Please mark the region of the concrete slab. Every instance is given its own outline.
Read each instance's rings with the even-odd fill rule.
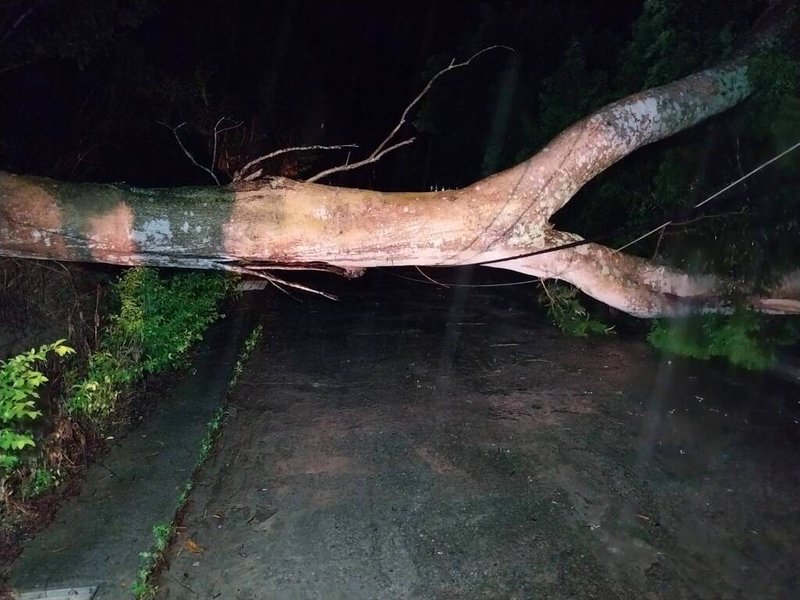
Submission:
[[[117,600],[130,597],[129,589],[140,566],[139,553],[148,550],[153,544],[152,526],[172,520],[180,492],[192,473],[209,418],[225,397],[243,337],[248,334],[255,315],[253,311],[244,307],[232,316],[212,326],[188,369],[169,397],[162,398],[155,410],[140,427],[112,443],[110,451],[89,467],[80,495],[65,501],[53,523],[25,545],[22,553],[6,575],[16,589],[39,589],[53,591],[72,586],[98,585],[95,600]]]

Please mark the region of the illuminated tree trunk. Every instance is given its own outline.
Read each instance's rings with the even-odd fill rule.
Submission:
[[[0,173],[0,255],[44,259],[229,270],[263,274],[268,267],[329,268],[350,275],[375,266],[480,264],[495,260],[491,266],[569,282],[604,303],[639,317],[675,316],[699,310],[724,309],[719,293],[720,283],[714,277],[687,274],[594,244],[589,244],[523,258],[517,256],[581,240],[577,235],[555,230],[548,220],[590,179],[641,146],[660,140],[739,103],[751,93],[745,61],[739,61],[701,72],[659,88],[644,91],[607,106],[570,127],[529,160],[462,189],[425,193],[388,193],[299,182],[280,178],[203,188],[142,189],[119,185],[74,184]],[[798,312],[800,292],[789,277],[773,299],[752,298],[753,306],[771,312]]]

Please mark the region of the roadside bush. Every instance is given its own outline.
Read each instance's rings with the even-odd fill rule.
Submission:
[[[789,322],[775,320],[750,310],[738,309],[731,315],[712,314],[695,316],[678,321],[660,320],[655,323],[647,339],[656,347],[667,352],[699,359],[707,359],[715,357],[723,358],[735,365],[754,370],[761,370],[774,366],[776,359],[776,352],[779,346],[793,343],[797,338],[797,333]]]
[[[102,428],[112,417],[119,407],[120,397],[129,389],[131,384],[145,376],[183,365],[191,345],[200,339],[207,326],[219,317],[217,305],[230,289],[229,279],[223,275],[190,273],[164,277],[153,269],[138,267],[128,270],[112,287],[120,309],[101,335],[98,350],[90,357],[85,376],[79,380],[75,373],[66,406],[71,413],[88,418],[94,425]]]
[[[37,407],[40,386],[49,380],[37,367],[45,362],[50,352],[62,357],[74,352],[72,348],[64,344],[64,340],[58,340],[0,362],[0,473],[6,472],[18,465],[22,454],[26,448],[35,446],[35,439],[28,426],[41,416],[42,412]]]

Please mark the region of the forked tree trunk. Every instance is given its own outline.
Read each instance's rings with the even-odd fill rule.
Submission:
[[[373,266],[480,264],[495,260],[491,266],[570,282],[595,299],[639,317],[676,316],[699,310],[724,309],[719,293],[720,283],[712,276],[687,274],[594,244],[589,244],[523,258],[517,256],[581,240],[577,235],[555,230],[548,220],[590,179],[639,147],[660,140],[739,103],[751,93],[745,60],[738,60],[629,97],[605,107],[567,129],[532,158],[512,168],[458,190],[424,193],[387,193],[298,182],[281,178],[204,188],[140,189],[119,185],[78,184],[0,173],[0,255],[45,259],[230,270],[263,274],[268,267],[323,267],[354,273]],[[752,304],[763,311],[800,312],[800,291],[791,275],[771,299],[752,298]]]

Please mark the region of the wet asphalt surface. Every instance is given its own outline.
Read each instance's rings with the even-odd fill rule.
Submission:
[[[339,303],[304,296],[301,303],[279,294],[265,313],[266,333],[230,399],[228,418],[215,452],[198,477],[166,569],[160,574],[161,598],[287,599],[518,598],[797,598],[800,526],[797,386],[715,365],[669,360],[639,342],[619,336],[583,340],[566,337],[542,321],[532,288],[445,290],[375,274],[360,282],[330,284],[342,296]]]
[[[113,436],[108,440],[109,450],[90,465],[78,495],[65,499],[51,524],[23,545],[22,553],[14,563],[0,572],[0,585],[7,580],[20,592],[95,586],[99,589],[93,600],[118,600],[131,598],[130,587],[141,565],[139,553],[149,550],[153,543],[153,525],[170,522],[174,515],[178,497],[196,465],[201,442],[212,414],[224,402],[239,350],[257,317],[248,302],[241,302],[235,315],[211,326],[204,340],[193,354],[190,368],[181,374],[170,374],[175,383],[141,425],[124,435]]]

